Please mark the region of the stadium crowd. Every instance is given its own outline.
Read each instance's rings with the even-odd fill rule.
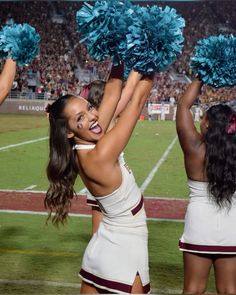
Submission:
[[[33,93],[42,93],[42,98],[49,99],[55,99],[59,96],[66,93],[80,94],[90,81],[97,79],[106,80],[110,67],[110,61],[98,62],[91,59],[87,53],[85,46],[79,42],[80,38],[76,29],[75,16],[76,11],[80,9],[82,2],[41,2],[22,1],[18,2],[1,2],[0,17],[1,25],[9,24],[13,22],[22,23],[26,22],[35,27],[41,37],[40,50],[40,56],[29,66],[17,69],[16,82],[13,90],[20,92],[22,96],[27,96],[32,97]],[[187,3],[181,2],[161,2],[157,4],[163,7],[167,5],[176,9],[178,13],[184,17],[186,24],[184,31],[184,45],[182,53],[177,60],[168,71],[156,75],[152,94],[149,99],[153,102],[168,101],[173,98],[177,101],[189,82],[193,75],[190,68],[190,58],[197,40],[213,35],[234,33],[236,29],[236,9],[236,5],[235,1],[225,1],[223,7],[221,1],[207,1],[200,4],[196,1]],[[215,89],[204,87],[201,96],[201,101],[205,102],[219,100],[220,97],[226,100],[232,100],[236,95],[236,89]],[[92,74],[85,81],[80,74],[84,72]],[[140,5],[147,5],[147,2],[144,3],[140,2]],[[156,4],[153,0],[149,4]]]

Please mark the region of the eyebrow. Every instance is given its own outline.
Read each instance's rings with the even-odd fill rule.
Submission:
[[[84,113],[84,111],[82,111],[80,112],[75,114],[76,119],[81,115],[85,114]],[[89,106],[93,105],[88,102],[87,103],[86,108],[88,111]]]

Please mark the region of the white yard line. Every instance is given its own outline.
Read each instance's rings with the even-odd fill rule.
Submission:
[[[181,198],[176,198],[160,197],[153,197],[145,196],[144,195],[145,199],[156,200],[168,200],[173,201],[171,200],[180,201],[187,201],[187,199]],[[20,193],[24,193],[28,191],[23,190],[6,189],[1,189],[0,187],[0,193],[3,192],[7,192]],[[34,190],[30,190],[29,192],[36,195],[42,193],[42,194],[46,194],[46,191]],[[77,195],[83,194],[86,195],[86,191],[87,191],[85,188],[78,192]]]
[[[30,187],[27,188],[19,190],[15,189],[17,190],[11,189],[1,189],[0,187],[0,192],[5,192],[20,193],[29,192],[33,194],[37,194],[35,195],[42,193],[42,194],[46,194],[47,191],[43,191],[37,190],[39,191],[35,190],[31,190]],[[83,189],[76,194],[78,195],[86,195],[87,191],[87,189],[83,188],[85,189]],[[30,189],[30,191],[27,190]]]
[[[32,211],[20,210],[16,210],[0,209],[0,213],[20,214],[37,215],[48,215],[48,213],[47,212],[37,211]],[[182,222],[185,220],[179,219],[174,219],[162,218],[158,218],[150,217],[152,218],[147,218],[148,221],[156,221],[163,222],[161,221],[176,222]],[[83,214],[73,213],[69,213],[69,216],[72,217],[82,217],[91,218],[91,215],[89,214]]]
[[[143,193],[145,191],[147,187],[150,183],[158,170],[163,163],[167,158],[169,153],[173,147],[177,140],[177,135],[168,147],[160,159],[153,168],[146,179],[145,180],[140,188]]]
[[[38,186],[36,185],[33,185],[29,186],[23,189],[24,191],[31,190],[36,187]]]
[[[6,192],[19,193],[23,193],[27,192],[25,190],[21,190],[7,189],[0,189],[0,192]],[[44,194],[47,192],[45,191],[40,191],[34,190],[30,190],[30,193],[34,194],[38,194],[42,193]]]
[[[87,194],[88,192],[87,188],[86,187],[84,188],[81,190],[80,190],[78,194]]]
[[[48,137],[43,137],[41,138],[40,138],[33,140],[26,141],[19,143],[5,146],[1,147],[0,146],[0,151],[8,149],[13,148],[24,145],[34,143],[48,139]]]
[[[0,213],[7,213],[20,214],[37,215],[48,215],[48,213],[47,212],[37,211],[20,210],[12,210],[4,209],[0,209]],[[74,217],[91,217],[91,215],[87,214],[70,213],[69,212],[69,216]]]
[[[167,158],[169,153],[173,147],[177,140],[177,136],[176,136],[169,146],[168,146],[166,150],[159,161],[156,164],[153,168],[152,170],[149,174],[140,188],[143,193],[147,187],[150,183],[158,170],[163,163]],[[85,188],[84,188],[78,193],[81,194],[85,194],[89,191]],[[169,199],[173,200],[174,199],[170,198]],[[167,199],[168,198],[163,198],[163,199]],[[155,199],[154,197],[153,199]]]

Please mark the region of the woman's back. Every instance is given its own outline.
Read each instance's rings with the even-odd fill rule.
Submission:
[[[203,143],[202,141],[201,143],[196,149],[191,151],[191,152],[184,154],[184,158],[186,174],[188,178],[193,180],[206,182],[207,180],[205,165],[205,154],[206,150],[204,141]]]
[[[231,198],[236,189],[236,174],[234,168],[236,164],[236,138],[235,134],[236,130],[234,116],[236,116],[233,110],[227,105],[222,104],[214,105],[207,110],[200,123],[200,133],[195,126],[190,110],[195,100],[199,94],[203,83],[196,78],[190,85],[186,91],[178,104],[176,121],[178,137],[184,154],[186,173],[189,179],[200,181],[207,181],[209,184],[209,190],[215,201],[219,206],[230,205]]]

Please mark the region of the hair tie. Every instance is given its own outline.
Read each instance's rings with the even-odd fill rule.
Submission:
[[[230,120],[230,124],[227,131],[227,134],[235,134],[236,132],[236,115],[234,112],[232,115],[231,113]]]

